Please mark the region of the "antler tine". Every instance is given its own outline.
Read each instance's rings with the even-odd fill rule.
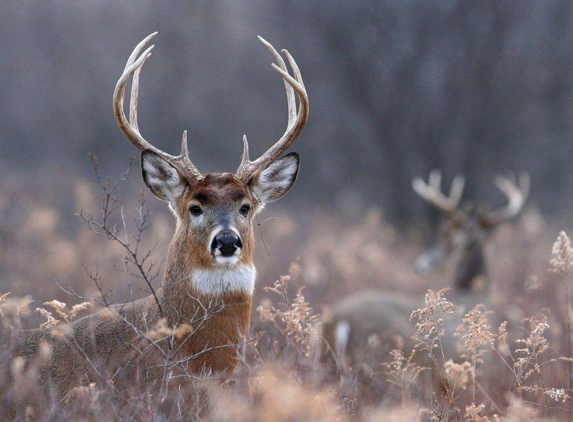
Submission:
[[[449,214],[453,218],[457,218],[462,217],[463,213],[458,208],[462,196],[465,180],[462,175],[456,175],[452,183],[449,197],[446,197],[441,191],[441,174],[439,170],[432,170],[430,174],[428,183],[424,182],[419,176],[412,180],[412,184],[413,190],[424,199],[439,209]]]
[[[133,65],[137,58],[145,47],[145,46],[150,40],[156,36],[158,32],[154,32],[143,39],[134,49],[130,55],[126,63],[126,65],[124,69],[124,74],[130,66]],[[147,51],[141,56],[147,56]],[[154,46],[149,47],[153,49]]]
[[[250,161],[248,154],[248,143],[245,135],[243,139],[244,146],[242,160],[235,176],[241,182],[246,183],[255,175],[259,173],[266,168],[293,144],[304,127],[308,119],[309,107],[309,103],[307,94],[300,71],[294,59],[286,50],[281,50],[288,60],[293,72],[294,77],[289,74],[285,62],[271,44],[259,36],[260,41],[270,50],[278,64],[272,64],[273,68],[283,77],[286,91],[288,111],[288,118],[287,129],[281,138],[259,158],[254,161]],[[297,113],[295,91],[299,98],[299,108]]]
[[[127,81],[143,63],[149,55],[154,46],[153,45],[144,52],[142,56],[130,64],[130,60],[128,60],[128,65],[119,79],[114,90],[113,101],[115,117],[118,125],[124,134],[137,148],[141,150],[153,148],[141,135],[138,130],[129,123],[126,118],[123,106]],[[137,97],[138,91],[138,79],[139,73],[137,73],[137,79],[131,93]],[[137,105],[137,98],[130,100],[131,104]],[[137,116],[137,113],[130,112],[130,117]],[[139,44],[136,49],[141,46]]]
[[[428,185],[438,192],[441,191],[441,172],[437,169],[432,169],[430,173],[428,181]]]
[[[296,116],[296,104],[294,91],[291,85],[285,80],[284,81],[285,88],[286,92],[288,111],[288,121],[287,126],[291,124],[295,120]],[[286,73],[289,77],[287,68],[285,63],[283,59],[273,46],[259,35],[258,39],[264,44],[274,57],[278,64],[278,66],[273,63],[272,65],[275,70],[282,74]],[[284,54],[286,50],[284,49],[280,51]]]
[[[239,169],[243,167],[248,165],[250,163],[249,154],[249,147],[246,134],[243,137],[243,151],[241,163]]]
[[[458,207],[462,197],[465,184],[465,179],[462,175],[458,174],[454,176],[454,177],[450,191],[449,199],[454,203],[456,208]]]
[[[490,227],[516,216],[522,209],[528,196],[530,187],[530,179],[527,172],[523,172],[519,174],[517,183],[507,177],[501,176],[497,176],[493,183],[508,197],[508,204],[504,207],[488,213],[481,218],[481,224],[486,227]]]
[[[135,70],[132,82],[132,87],[130,96],[129,115],[129,121],[130,125],[136,132],[140,134],[138,126],[138,119],[137,114],[138,100],[139,82],[139,78],[142,67],[146,60],[148,56],[144,56],[140,66]]]
[[[158,32],[149,35],[137,45],[131,54],[128,59],[123,73],[118,80],[113,95],[113,100],[114,112],[118,126],[125,136],[130,140],[133,145],[141,151],[148,150],[153,152],[161,157],[178,170],[190,183],[203,178],[201,174],[189,159],[187,151],[187,141],[186,130],[184,133],[182,143],[182,152],[180,156],[175,156],[168,154],[157,148],[144,139],[139,130],[137,119],[137,114],[139,83],[139,78],[141,69],[144,63],[151,54],[151,50],[155,47],[153,45],[149,47],[140,55],[145,46]],[[131,94],[130,99],[129,122],[126,118],[124,110],[124,100],[127,82],[133,74]]]

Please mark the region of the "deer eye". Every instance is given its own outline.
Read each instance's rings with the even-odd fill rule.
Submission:
[[[191,215],[195,216],[199,216],[203,214],[203,210],[197,205],[192,205],[189,209]]]
[[[246,204],[240,208],[239,213],[243,216],[247,216],[250,210],[250,206]]]

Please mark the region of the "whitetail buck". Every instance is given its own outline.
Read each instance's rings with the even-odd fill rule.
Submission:
[[[461,321],[461,316],[479,303],[488,304],[488,283],[484,258],[484,245],[488,231],[500,223],[517,215],[523,207],[529,188],[529,180],[526,174],[520,175],[519,185],[502,176],[495,179],[496,186],[507,196],[508,204],[503,208],[489,212],[475,210],[465,211],[459,207],[465,181],[460,175],[454,179],[449,197],[441,193],[441,177],[439,171],[432,171],[428,184],[419,178],[413,179],[413,189],[424,199],[447,215],[448,220],[441,230],[437,244],[419,257],[416,264],[420,272],[426,273],[447,257],[454,267],[453,286],[444,294],[448,300],[458,306],[458,313],[450,318],[451,322],[446,330],[447,334],[442,341],[446,359],[454,359],[460,355],[456,350],[457,340],[452,335]],[[418,296],[388,291],[367,291],[343,298],[333,306],[323,325],[323,336],[327,354],[334,355],[343,372],[367,359],[372,338],[377,337],[377,356],[388,361],[390,350],[403,346],[407,356],[414,346],[412,336],[415,331],[415,321],[408,321],[412,311],[424,307],[423,295]],[[423,363],[427,365],[428,359],[420,358]]]
[[[142,51],[155,34],[151,34],[138,44],[130,56],[114,90],[113,105],[116,119],[120,129],[136,148],[142,151],[142,172],[145,183],[159,199],[167,201],[176,219],[175,233],[169,246],[163,282],[154,295],[129,303],[111,306],[98,313],[65,325],[25,332],[16,373],[36,369],[41,383],[54,398],[61,399],[75,385],[112,381],[116,386],[177,384],[192,376],[214,373],[231,373],[238,364],[241,349],[248,337],[252,301],[256,272],[253,261],[254,239],[252,219],[267,203],[278,200],[292,187],[298,175],[299,157],[295,152],[279,158],[294,142],[307,122],[309,103],[299,68],[289,53],[283,49],[294,75],[290,75],[282,58],[270,44],[259,37],[278,63],[272,65],[285,81],[288,109],[288,124],[284,135],[258,159],[250,161],[246,136],[241,163],[236,173],[200,173],[189,158],[185,131],[179,156],[169,155],[146,141],[138,130],[137,111],[139,73],[153,46]],[[133,75],[129,120],[124,113],[124,99],[127,82]],[[298,95],[299,105],[297,110],[295,91]]]

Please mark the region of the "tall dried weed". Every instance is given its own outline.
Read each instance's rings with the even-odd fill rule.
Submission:
[[[494,261],[493,310],[478,306],[466,314],[457,333],[463,346],[461,361],[446,360],[443,350],[444,321],[450,318],[456,304],[448,301],[444,290],[427,290],[425,307],[413,311],[418,346],[413,350],[394,350],[385,357],[375,353],[382,339],[373,337],[359,366],[361,381],[372,381],[348,389],[339,380],[341,374],[317,362],[319,306],[351,291],[381,285],[420,291],[425,282],[415,275],[410,264],[418,251],[419,239],[406,239],[385,223],[379,210],[370,210],[361,221],[346,225],[327,217],[309,228],[305,244],[283,246],[300,252],[300,257],[283,277],[263,271],[255,301],[260,304],[253,316],[254,341],[246,344],[243,362],[231,378],[218,376],[190,377],[188,386],[159,397],[154,390],[136,386],[124,395],[111,383],[95,383],[74,388],[63,402],[51,409],[20,409],[19,415],[34,420],[139,420],[285,421],[298,420],[335,421],[347,420],[384,421],[541,421],[573,419],[571,380],[572,369],[570,280],[573,268],[573,249],[564,231],[555,242],[550,266],[558,283],[549,283],[545,269],[533,262],[547,262],[551,244],[530,227],[508,226],[498,233],[488,254],[501,257]],[[98,205],[96,191],[89,182],[77,181],[74,190],[83,209],[102,208],[102,213],[81,213],[89,226],[100,231],[101,237],[89,230],[61,231],[67,220],[59,208],[47,204],[44,197],[6,192],[13,201],[0,201],[0,211],[11,218],[0,221],[0,273],[1,291],[14,291],[0,295],[0,319],[2,330],[0,349],[0,413],[8,416],[17,394],[36,395],[37,373],[12,356],[11,341],[21,329],[71,322],[85,312],[96,310],[118,297],[134,299],[152,290],[161,262],[154,261],[148,251],[164,256],[165,245],[156,241],[172,231],[168,214],[155,210],[151,225],[141,203],[124,203],[114,191],[104,191],[104,201]],[[170,327],[160,323],[146,333],[153,342],[176,336],[192,327]],[[269,250],[279,251],[287,240],[282,231],[264,230]],[[509,319],[493,334],[489,320],[493,315]],[[441,389],[424,380],[429,372],[441,377]],[[431,356],[431,367],[426,367],[413,357],[423,353]],[[146,258],[143,263],[124,246],[135,248]],[[141,235],[127,238],[123,225]],[[524,247],[523,238],[537,240],[533,247]],[[118,211],[123,217],[108,216],[107,211]],[[34,307],[30,292],[42,307]],[[115,189],[113,183],[102,182],[104,186]],[[136,210],[134,217],[127,217],[130,209]]]

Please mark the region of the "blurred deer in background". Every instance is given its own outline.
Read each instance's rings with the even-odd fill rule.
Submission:
[[[73,386],[112,381],[117,386],[126,386],[142,383],[163,387],[169,383],[175,385],[186,380],[191,375],[222,373],[230,374],[238,364],[242,346],[247,340],[256,272],[253,260],[254,242],[252,219],[267,203],[278,200],[292,187],[298,175],[299,157],[295,152],[279,158],[294,142],[307,122],[309,103],[299,68],[290,54],[283,49],[295,77],[289,74],[282,58],[270,44],[259,37],[275,58],[274,69],[284,78],[288,108],[288,122],[286,132],[271,148],[255,161],[250,161],[248,144],[245,136],[242,160],[236,173],[200,173],[189,158],[185,131],[180,156],[171,156],[147,142],[138,130],[137,113],[139,73],[153,46],[143,50],[155,32],[139,43],[130,56],[114,91],[113,104],[116,120],[122,132],[141,153],[143,180],[156,197],[167,202],[176,219],[176,228],[169,247],[164,278],[160,287],[150,296],[133,302],[113,306],[69,324],[20,333],[22,345],[15,363],[17,371],[37,370],[41,385],[53,398],[62,399]],[[133,76],[128,122],[123,105],[127,82]],[[300,100],[297,111],[295,92]]]
[[[484,212],[480,207],[464,211],[459,206],[464,186],[464,178],[459,175],[454,178],[449,197],[445,196],[441,191],[441,175],[439,171],[435,170],[431,172],[427,185],[421,178],[414,179],[412,184],[416,193],[443,213],[447,218],[440,230],[436,244],[420,256],[416,261],[416,268],[423,275],[429,274],[436,266],[442,264],[447,258],[451,257],[454,269],[452,294],[463,294],[467,293],[474,298],[479,295],[486,299],[489,286],[484,255],[484,248],[488,235],[494,227],[518,215],[522,209],[529,192],[529,176],[525,173],[521,173],[517,185],[508,178],[499,176],[493,181],[499,190],[506,195],[508,202],[507,206],[491,212]]]
[[[444,195],[441,190],[441,174],[436,170],[430,173],[428,184],[418,177],[412,181],[415,192],[446,215],[447,220],[441,229],[437,243],[418,258],[416,264],[418,271],[425,274],[448,258],[454,269],[452,286],[444,295],[448,300],[458,306],[458,318],[451,318],[446,337],[442,341],[446,359],[457,358],[456,341],[452,334],[461,322],[461,317],[479,303],[488,304],[488,283],[484,258],[484,248],[488,232],[500,223],[516,216],[523,207],[529,191],[529,179],[526,173],[520,175],[518,185],[504,177],[496,177],[495,184],[507,197],[508,203],[505,207],[491,212],[476,210],[464,211],[460,206],[465,180],[460,176],[455,176],[449,196]],[[403,347],[407,355],[415,345],[411,337],[415,331],[415,321],[408,321],[413,310],[423,307],[423,297],[388,291],[367,291],[346,297],[333,305],[323,324],[324,351],[329,355],[334,355],[343,373],[366,359],[366,352],[375,337],[380,350],[377,356],[387,360],[392,349]]]

